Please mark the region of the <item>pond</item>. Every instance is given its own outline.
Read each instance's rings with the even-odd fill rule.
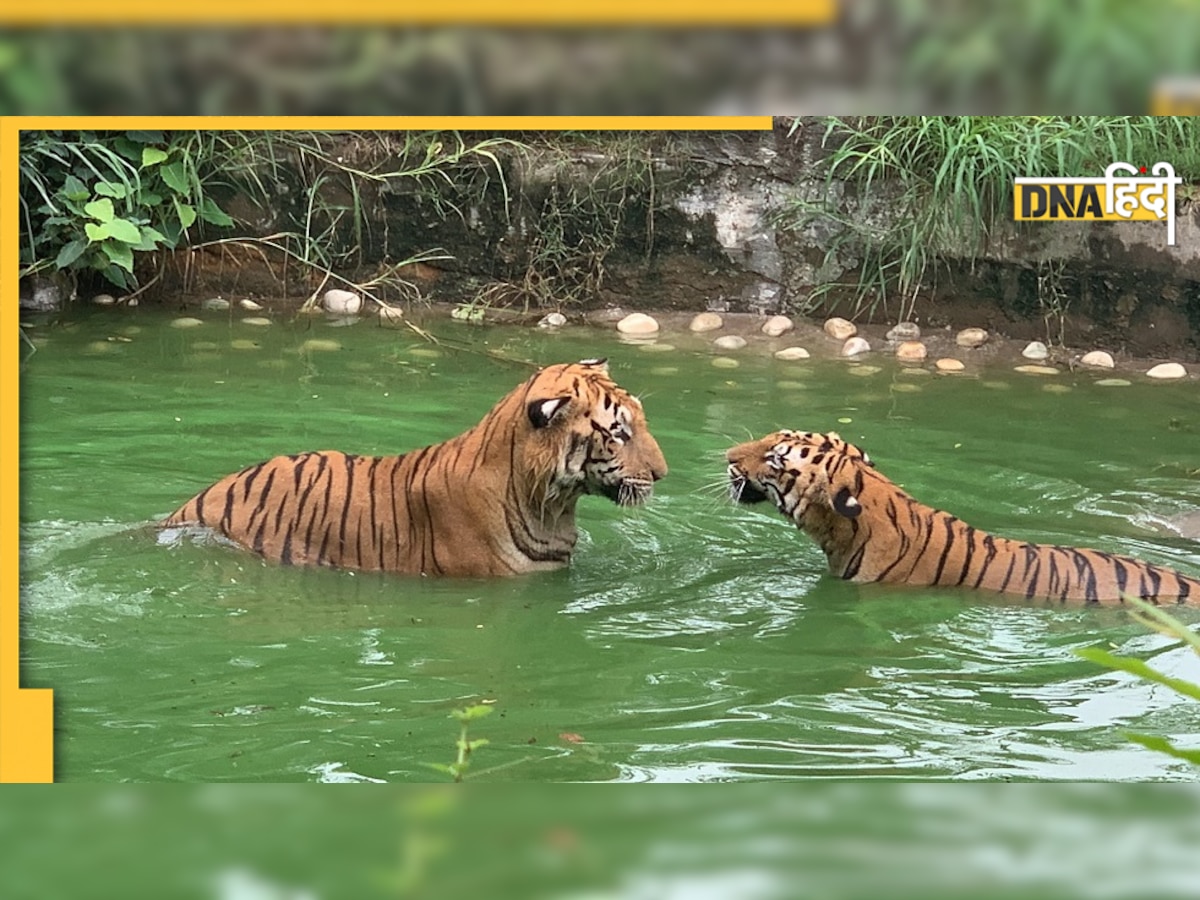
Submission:
[[[1137,655],[1170,674],[1198,679],[1197,658],[1114,609],[1032,603],[960,591],[849,585],[829,577],[819,548],[770,509],[732,507],[724,495],[724,448],[779,427],[835,431],[868,449],[879,469],[923,501],[1009,537],[1119,551],[1200,575],[1200,545],[1163,529],[1164,519],[1195,509],[1200,488],[1200,397],[1191,383],[1100,385],[1091,371],[1042,378],[997,368],[974,377],[914,373],[877,354],[865,365],[836,360],[781,361],[746,348],[737,368],[717,368],[704,339],[673,335],[674,349],[621,344],[614,332],[573,326],[559,333],[429,319],[436,347],[408,330],[301,318],[256,328],[227,313],[202,313],[198,327],[172,328],[172,312],[144,309],[72,313],[69,322],[32,324],[21,384],[22,683],[55,689],[58,780],[444,781],[431,765],[453,762],[458,729],[452,710],[486,701],[493,714],[472,724],[470,736],[490,741],[472,759],[472,778],[522,781],[704,781],[819,778],[890,779],[1169,779],[1195,777],[1185,764],[1129,744],[1122,729],[1163,734],[1195,747],[1200,708],[1174,694],[1095,667],[1072,651],[1098,645]],[[442,580],[267,565],[243,551],[191,541],[161,546],[149,525],[220,476],[276,454],[330,448],[369,454],[400,453],[462,432],[532,370],[507,358],[547,363],[607,355],[615,380],[638,395],[672,470],[646,508],[626,512],[597,496],[579,501],[580,542],[568,571],[502,580]]]

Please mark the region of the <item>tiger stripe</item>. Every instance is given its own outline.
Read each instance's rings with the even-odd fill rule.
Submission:
[[[958,586],[1021,595],[1028,599],[1099,602],[1119,600],[1124,592],[1154,602],[1188,602],[1200,596],[1200,580],[1131,557],[1080,548],[1034,544],[1001,537],[977,529],[948,513],[920,503],[876,470],[865,453],[835,435],[781,431],[726,451],[732,494],[742,502],[758,502],[775,496],[778,508],[822,547],[834,575],[857,582]]]

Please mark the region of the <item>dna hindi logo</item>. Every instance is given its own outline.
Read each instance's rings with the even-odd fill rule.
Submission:
[[[1114,162],[1107,167],[1103,177],[1049,178],[1019,177],[1014,179],[1014,219],[1018,221],[1167,221],[1167,245],[1175,246],[1175,187],[1182,182],[1170,163],[1160,162],[1153,165],[1148,175],[1146,166],[1136,167],[1126,162]]]

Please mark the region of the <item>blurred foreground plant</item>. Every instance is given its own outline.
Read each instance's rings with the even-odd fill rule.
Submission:
[[[454,782],[461,782],[470,766],[470,756],[474,750],[486,745],[490,742],[485,738],[470,739],[468,734],[470,723],[491,714],[492,706],[477,704],[452,711],[450,716],[460,723],[460,733],[456,742],[457,752],[456,760],[449,764],[428,763],[431,768],[452,775]]]
[[[1200,702],[1200,684],[1166,675],[1156,670],[1140,659],[1115,655],[1105,650],[1093,647],[1076,650],[1077,655],[1113,670],[1126,672],[1144,681],[1166,686],[1187,697]],[[1176,639],[1189,646],[1200,657],[1200,635],[1160,608],[1137,597],[1123,595],[1123,601],[1134,609],[1134,617],[1149,628]],[[1125,732],[1127,738],[1150,749],[1200,765],[1200,750],[1180,749],[1163,737],[1141,733]]]

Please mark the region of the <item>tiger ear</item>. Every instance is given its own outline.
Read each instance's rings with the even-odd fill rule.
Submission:
[[[588,358],[580,361],[580,365],[591,368],[598,368],[603,374],[608,375],[608,371],[607,358]]]
[[[570,397],[559,397],[550,399],[533,401],[528,404],[527,409],[529,419],[535,430],[547,427],[561,410],[568,404]]]
[[[849,488],[843,486],[832,497],[831,504],[834,511],[847,518],[855,518],[862,513],[862,507],[859,501],[852,494]]]

